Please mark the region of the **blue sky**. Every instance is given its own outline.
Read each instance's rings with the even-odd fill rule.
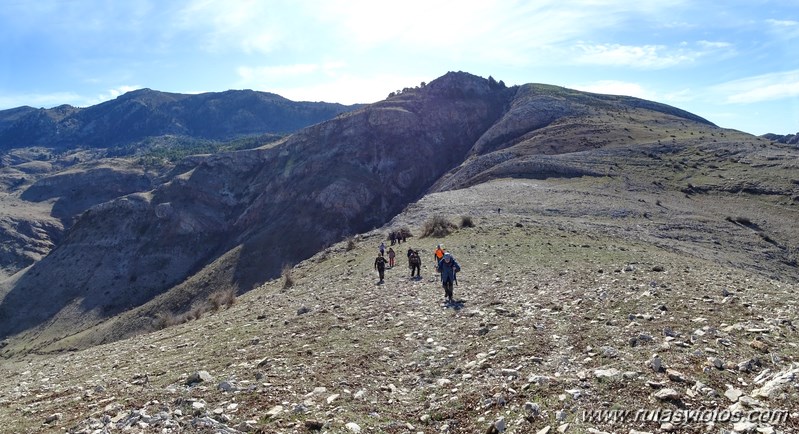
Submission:
[[[691,0],[484,0],[405,0],[401,2],[348,0],[169,0],[6,0],[0,1],[0,110],[19,106],[52,107],[64,103],[84,107],[112,99],[127,91],[144,87],[167,92],[190,93],[244,89],[274,92],[293,100],[368,104],[385,98],[391,91],[428,82],[450,71],[463,71],[503,81],[507,84],[543,83],[596,92],[636,96],[680,107],[722,126],[757,134],[799,132],[799,4],[794,0],[703,1]]]

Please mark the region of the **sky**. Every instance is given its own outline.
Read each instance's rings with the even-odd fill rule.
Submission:
[[[323,101],[347,104],[375,102],[400,89],[431,81],[450,71],[463,71],[515,85],[541,83],[600,93],[628,95],[668,104],[692,112],[718,125],[758,135],[767,133],[792,134],[799,132],[799,3],[795,0],[527,0],[405,0],[401,1],[353,0],[0,0],[0,110],[26,105],[48,108],[63,104],[85,107],[113,99],[128,91],[143,88],[180,93],[218,92],[233,89],[251,89],[275,93],[295,101]]]

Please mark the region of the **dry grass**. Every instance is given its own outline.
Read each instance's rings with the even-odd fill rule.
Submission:
[[[448,236],[457,229],[457,226],[451,222],[445,217],[442,215],[435,215],[425,222],[422,231],[421,238],[430,237],[434,237],[439,238]]]
[[[283,280],[283,289],[288,289],[295,285],[295,281],[293,275],[293,271],[292,267],[288,265],[284,265],[283,269],[282,267],[281,277]]]

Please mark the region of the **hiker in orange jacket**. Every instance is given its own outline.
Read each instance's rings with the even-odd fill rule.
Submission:
[[[441,260],[446,252],[441,245],[442,244],[438,244],[436,249],[434,252],[434,259],[436,266],[436,271],[438,271],[438,264]]]

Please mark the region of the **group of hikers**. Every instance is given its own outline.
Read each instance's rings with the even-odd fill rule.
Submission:
[[[435,269],[440,275],[445,294],[445,298],[449,303],[453,302],[453,288],[457,281],[457,274],[460,270],[460,266],[452,255],[443,248],[441,244],[438,244],[434,253]],[[389,246],[387,253],[388,259],[386,259],[386,247],[384,242],[380,242],[379,253],[374,263],[374,268],[378,271],[379,279],[379,284],[384,283],[386,266],[393,268],[395,264],[396,252]],[[420,273],[422,261],[418,250],[409,248],[407,252],[408,263],[411,278],[421,279]]]

